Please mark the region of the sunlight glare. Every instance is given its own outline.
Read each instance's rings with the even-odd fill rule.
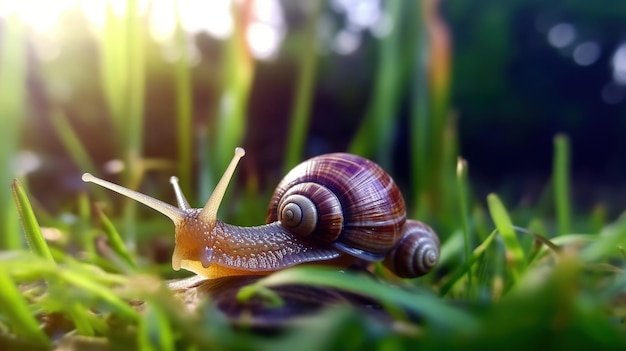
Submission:
[[[16,175],[23,176],[34,172],[39,169],[42,165],[42,161],[40,157],[34,152],[29,150],[23,150],[18,152],[13,161],[13,167]]]
[[[182,25],[185,31],[193,34],[201,32],[205,32],[218,39],[225,39],[231,35],[234,25],[231,12],[232,0],[213,1],[189,0],[187,1],[179,1],[179,10]]]
[[[381,18],[382,13],[381,2],[380,0],[331,0],[331,5],[338,13],[345,13],[347,21],[347,27],[357,30],[372,29],[377,25]]]
[[[248,25],[246,33],[246,38],[251,51],[254,56],[259,59],[268,59],[272,57],[277,53],[285,33],[285,24],[283,18],[282,8],[277,0],[258,0],[254,2],[252,10],[254,20]]]
[[[175,2],[172,0],[153,0],[150,15],[150,33],[155,40],[159,42],[163,42],[173,37],[176,29]]]
[[[332,0],[330,4],[336,12],[345,14],[346,22],[345,27],[337,33],[333,41],[333,47],[335,52],[341,55],[348,55],[356,51],[360,46],[362,39],[362,31],[368,30],[375,36],[379,38],[386,36],[391,31],[393,24],[385,14],[380,0]]]
[[[45,33],[54,29],[58,24],[61,14],[68,9],[77,6],[77,0],[59,0],[55,1],[37,0],[21,0],[23,1],[0,0],[0,17],[5,17],[12,13],[17,14],[24,23],[26,23],[38,32]]]
[[[127,2],[124,0],[82,0],[80,3],[80,8],[84,15],[92,26],[94,31],[98,32],[102,31],[105,25],[107,10],[107,3],[110,4],[114,14],[119,17],[123,16],[126,12]],[[138,0],[138,13],[144,14],[147,10],[151,1],[147,0]]]
[[[83,14],[91,25],[94,32],[98,32],[102,30],[105,25],[107,0],[82,0],[80,6],[81,10]]]

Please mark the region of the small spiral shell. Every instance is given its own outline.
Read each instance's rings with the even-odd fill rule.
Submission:
[[[432,229],[424,223],[414,220],[407,220],[404,229],[404,234],[398,243],[386,256],[382,264],[400,277],[407,278],[412,278],[421,276],[431,271],[438,262],[440,253],[440,243],[438,237]]]

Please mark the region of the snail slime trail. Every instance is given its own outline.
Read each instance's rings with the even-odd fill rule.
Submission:
[[[182,268],[208,278],[238,275],[264,274],[302,263],[325,263],[343,265],[350,261],[348,257],[370,261],[383,261],[384,266],[399,276],[410,278],[425,274],[435,266],[439,257],[439,239],[431,228],[416,220],[407,220],[404,199],[392,178],[376,163],[353,154],[337,153],[318,156],[302,162],[287,174],[277,186],[268,206],[266,224],[252,227],[241,227],[222,222],[216,217],[219,207],[239,160],[246,154],[242,148],[236,148],[234,157],[203,208],[191,208],[180,188],[176,176],[169,179],[175,192],[178,208],[148,196],[87,174],[82,175],[85,182],[92,182],[135,200],[169,217],[175,225],[175,246],[172,258],[172,267],[176,270]]]

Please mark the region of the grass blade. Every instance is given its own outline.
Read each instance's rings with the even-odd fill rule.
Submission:
[[[27,241],[32,251],[39,256],[48,260],[54,264],[54,260],[47,244],[44,238],[27,196],[20,182],[16,179],[14,179],[11,186],[15,202]]]
[[[564,135],[557,135],[554,139],[554,152],[553,171],[554,193],[559,236],[570,232],[571,215],[570,202],[570,183],[569,179],[570,159],[570,150],[568,138]]]
[[[616,222],[605,227],[599,235],[597,236],[595,241],[584,249],[581,253],[582,260],[586,262],[593,262],[616,255],[626,247],[626,217],[623,217]]]
[[[400,305],[418,314],[439,327],[453,329],[457,331],[471,331],[477,327],[477,322],[474,318],[463,312],[450,306],[437,298],[427,295],[407,291],[394,287],[381,284],[367,277],[354,275],[315,267],[297,267],[280,271],[260,280],[257,284],[264,286],[273,286],[289,284],[300,284],[335,288],[360,294],[371,297],[380,301],[384,304]]]
[[[50,343],[49,339],[39,327],[39,323],[35,318],[29,308],[27,302],[19,291],[10,277],[7,271],[0,269],[0,314],[7,318],[15,329],[15,333],[26,339],[31,341],[37,345],[49,347]]]
[[[178,148],[178,169],[177,174],[182,189],[191,189],[192,169],[192,152],[194,140],[192,126],[192,91],[191,74],[189,60],[188,40],[181,23],[179,7],[179,3],[175,3],[176,22],[175,39],[176,46],[181,56],[175,65],[176,103],[177,138]]]
[[[147,309],[141,319],[139,324],[138,333],[139,350],[144,351],[159,350],[168,351],[172,351],[176,350],[174,343],[174,336],[166,314],[159,309],[158,310],[158,305],[148,305]]]
[[[120,15],[116,14],[111,3],[107,1],[107,10],[101,50],[103,57],[102,80],[108,108],[112,123],[115,127],[114,145],[118,147],[118,158],[124,161],[123,183],[131,188],[139,182],[143,172],[142,156],[144,100],[145,96],[145,45],[144,41],[145,31],[139,1],[131,0],[125,3],[124,13]],[[134,219],[137,211],[137,204],[133,201],[125,201],[123,210],[124,216],[124,234],[127,245],[132,251],[135,247],[136,228]]]
[[[128,38],[126,42],[127,46],[125,61],[126,74],[129,78],[126,92],[126,109],[122,127],[117,132],[123,136],[124,142],[125,179],[127,184],[137,184],[143,173],[142,157],[145,84],[144,29],[141,15],[139,11],[140,4],[138,0],[129,0],[126,4],[125,27]],[[137,231],[136,224],[137,202],[126,200],[124,206],[124,218],[126,243],[130,250],[134,251],[136,244],[136,235]]]
[[[251,284],[241,288],[237,294],[237,301],[240,303],[245,303],[249,301],[255,297],[262,299],[267,307],[279,307],[284,305],[284,302],[281,296],[276,292],[264,286],[256,284]]]
[[[89,313],[87,308],[83,305],[77,302],[66,305],[67,312],[72,321],[75,325],[76,329],[80,335],[89,336],[95,336],[95,332],[92,324],[93,316]]]
[[[124,301],[117,296],[112,290],[107,287],[100,284],[94,280],[88,275],[83,274],[83,272],[78,272],[67,270],[58,272],[58,277],[67,282],[86,291],[94,296],[99,298],[108,303],[111,308],[119,313],[123,317],[134,322],[139,319],[137,312]]]
[[[24,118],[27,110],[26,101],[26,43],[24,36],[23,26],[17,14],[13,13],[3,18],[0,36],[0,128],[2,134],[0,141],[0,163],[4,168],[0,174],[0,224],[2,232],[0,236],[0,249],[16,249],[22,246],[22,241],[19,231],[19,226],[11,204],[11,196],[8,185],[15,175],[9,166],[14,163],[14,159],[18,146],[21,122]]]
[[[507,254],[507,258],[510,258],[511,263],[510,268],[511,275],[514,281],[517,281],[520,277],[524,267],[525,263],[524,253],[520,245],[518,240],[510,218],[507,211],[497,195],[492,193],[488,195],[487,200],[490,214],[495,224],[503,239]]]
[[[136,265],[131,255],[128,251],[120,235],[111,221],[106,215],[100,206],[96,206],[96,213],[104,228],[104,231],[107,238],[110,246],[113,251],[127,264],[131,267],[136,268]]]
[[[497,232],[493,231],[481,244],[476,247],[472,253],[468,258],[464,264],[453,271],[448,277],[446,282],[441,286],[440,291],[440,296],[446,296],[452,288],[465,274],[469,274],[473,266],[478,260],[482,256],[493,241]]]
[[[63,112],[58,110],[53,113],[51,120],[54,128],[59,137],[59,140],[63,143],[68,154],[78,167],[80,169],[85,172],[97,172],[97,168],[91,160],[88,153],[85,149],[77,134],[74,131]]]
[[[244,133],[248,99],[251,88],[255,67],[246,39],[246,32],[250,19],[248,14],[253,4],[251,0],[239,2],[232,2],[232,11],[234,23],[233,33],[226,43],[222,82],[223,88],[218,115],[214,131],[208,134],[215,138],[214,140],[212,157],[214,161],[211,179],[220,179],[215,174],[221,174],[227,167],[231,159],[233,150],[241,144]]]
[[[114,145],[122,146],[123,140],[121,135],[117,131],[121,130],[124,118],[125,110],[125,89],[121,88],[127,86],[129,77],[125,74],[126,70],[125,63],[126,51],[127,47],[126,42],[128,40],[125,31],[123,19],[117,16],[114,11],[111,3],[107,1],[105,23],[100,51],[102,56],[101,62],[102,66],[100,70],[102,75],[101,79],[108,109],[109,115],[115,127],[116,133],[116,139]]]
[[[400,57],[401,44],[400,37],[400,23],[402,11],[401,2],[396,1],[384,2],[386,8],[385,10],[390,18],[390,22],[392,27],[388,35],[380,41],[378,49],[379,62],[376,73],[373,95],[371,102],[368,106],[365,118],[349,148],[349,152],[365,156],[376,156],[377,160],[385,170],[391,168],[393,137],[396,111],[400,94],[401,72]]]
[[[457,164],[457,178],[458,198],[459,210],[463,228],[465,246],[465,261],[467,262],[470,260],[471,250],[470,232],[468,219],[469,217],[467,202],[467,162],[463,159],[459,157]],[[473,291],[472,281],[471,266],[467,265],[468,287],[468,295]]]
[[[417,218],[426,218],[429,211],[428,200],[426,195],[429,188],[430,176],[434,168],[433,161],[430,157],[430,143],[432,131],[432,123],[430,119],[430,102],[428,98],[428,83],[424,60],[428,42],[423,20],[422,6],[418,3],[415,8],[416,14],[413,24],[415,34],[413,60],[415,61],[412,67],[412,85],[411,114],[409,124],[410,131],[411,165],[411,174],[414,180],[414,202],[416,210],[421,212],[413,214]]]
[[[299,73],[296,90],[291,112],[290,124],[287,135],[287,140],[285,152],[285,161],[283,166],[285,173],[290,170],[301,161],[303,154],[312,106],[312,101],[314,93],[315,81],[318,64],[318,40],[317,36],[318,30],[318,20],[321,9],[322,1],[315,0],[310,4],[313,8],[312,13],[307,20],[307,27],[304,34],[303,42],[304,46],[300,53]]]
[[[417,53],[414,77],[414,96],[411,121],[412,141],[411,148],[413,160],[412,170],[416,181],[415,197],[417,212],[436,213],[441,217],[445,217],[448,208],[455,208],[448,202],[454,198],[453,169],[456,156],[456,141],[452,137],[455,133],[455,122],[450,120],[449,101],[451,68],[450,35],[439,12],[439,0],[427,0],[418,2],[420,22]],[[447,218],[439,218],[444,223],[448,222]]]

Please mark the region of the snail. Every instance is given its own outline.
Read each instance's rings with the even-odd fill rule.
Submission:
[[[337,153],[318,156],[303,162],[290,171],[276,187],[268,208],[267,224],[253,227],[241,227],[221,222],[217,218],[217,212],[227,187],[239,161],[246,153],[242,148],[236,148],[234,156],[203,209],[191,208],[181,190],[176,177],[170,178],[177,200],[178,208],[143,194],[95,177],[88,173],[83,174],[82,181],[95,183],[144,204],[169,217],[175,223],[175,246],[172,258],[173,270],[185,269],[207,278],[215,278],[227,276],[265,274],[301,263],[323,263],[345,267],[359,259],[370,261],[383,261],[383,265],[400,277],[415,277],[425,274],[436,265],[439,255],[439,238],[429,226],[414,220],[406,220],[404,200],[393,179],[376,163],[353,154]]]

